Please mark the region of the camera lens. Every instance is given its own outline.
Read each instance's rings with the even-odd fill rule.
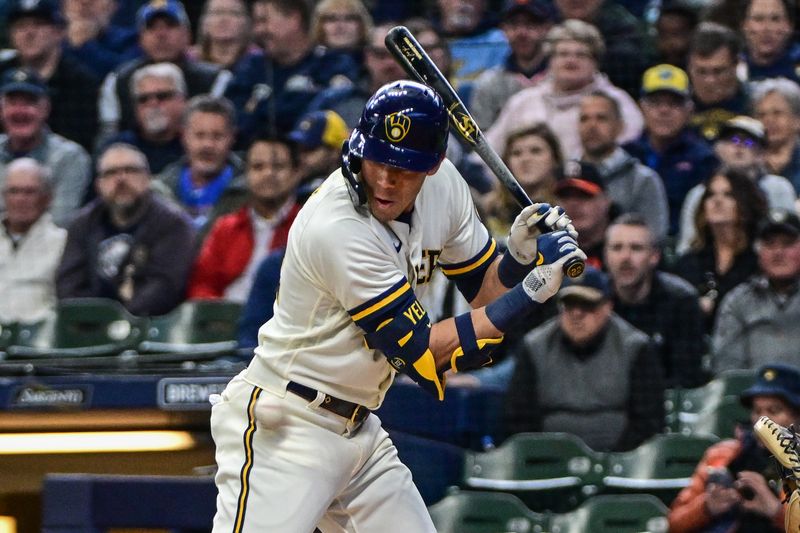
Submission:
[[[739,487],[738,491],[742,498],[746,500],[751,500],[755,498],[755,494],[752,488],[747,486],[744,486],[740,488]]]

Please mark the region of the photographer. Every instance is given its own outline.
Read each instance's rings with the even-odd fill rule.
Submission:
[[[671,533],[705,532],[724,533],[771,533],[783,532],[784,512],[780,490],[780,479],[775,462],[757,440],[749,426],[737,429],[737,438],[719,442],[708,449],[695,471],[689,486],[683,489],[673,503],[668,516]],[[783,426],[800,423],[800,369],[788,365],[772,364],[760,368],[754,385],[740,395],[741,402],[750,409],[751,423],[763,415],[768,416]]]

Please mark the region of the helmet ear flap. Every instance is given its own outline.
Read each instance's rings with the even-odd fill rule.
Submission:
[[[366,191],[358,176],[361,170],[361,158],[352,153],[349,146],[349,139],[343,142],[341,153],[341,167],[342,173],[349,187],[349,191],[354,204],[358,207],[367,203]]]

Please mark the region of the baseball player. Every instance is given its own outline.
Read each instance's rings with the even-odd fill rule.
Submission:
[[[556,293],[562,280],[562,265],[574,257],[585,259],[569,219],[562,209],[539,203],[523,210],[510,231],[508,252],[500,257],[496,244],[478,218],[467,185],[445,156],[449,119],[441,98],[426,86],[404,80],[384,85],[369,99],[358,124],[343,146],[342,167],[330,175],[303,207],[290,230],[274,315],[259,331],[259,344],[249,367],[232,380],[212,409],[211,427],[216,446],[218,499],[213,531],[289,533],[307,532],[416,533],[436,531],[422,499],[378,418],[370,412],[378,408],[398,371],[441,400],[444,396],[446,373],[477,368],[491,362],[491,354],[513,322]],[[434,268],[439,268],[456,283],[474,310],[432,325],[420,301]],[[540,235],[534,224],[541,219],[553,231]]]

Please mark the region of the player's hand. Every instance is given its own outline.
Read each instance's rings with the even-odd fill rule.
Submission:
[[[577,241],[566,231],[562,230],[542,235],[538,238],[539,258],[537,262],[538,266],[531,271],[523,280],[522,285],[527,295],[536,302],[542,303],[557,293],[563,280],[563,265],[574,258],[586,260],[587,256],[578,246]]]
[[[550,205],[546,203],[535,203],[526,207],[519,213],[511,227],[507,244],[508,252],[520,265],[529,265],[537,258],[537,239],[542,233],[536,225],[541,221],[551,231],[565,230],[577,239],[577,233],[569,218],[561,207]]]

